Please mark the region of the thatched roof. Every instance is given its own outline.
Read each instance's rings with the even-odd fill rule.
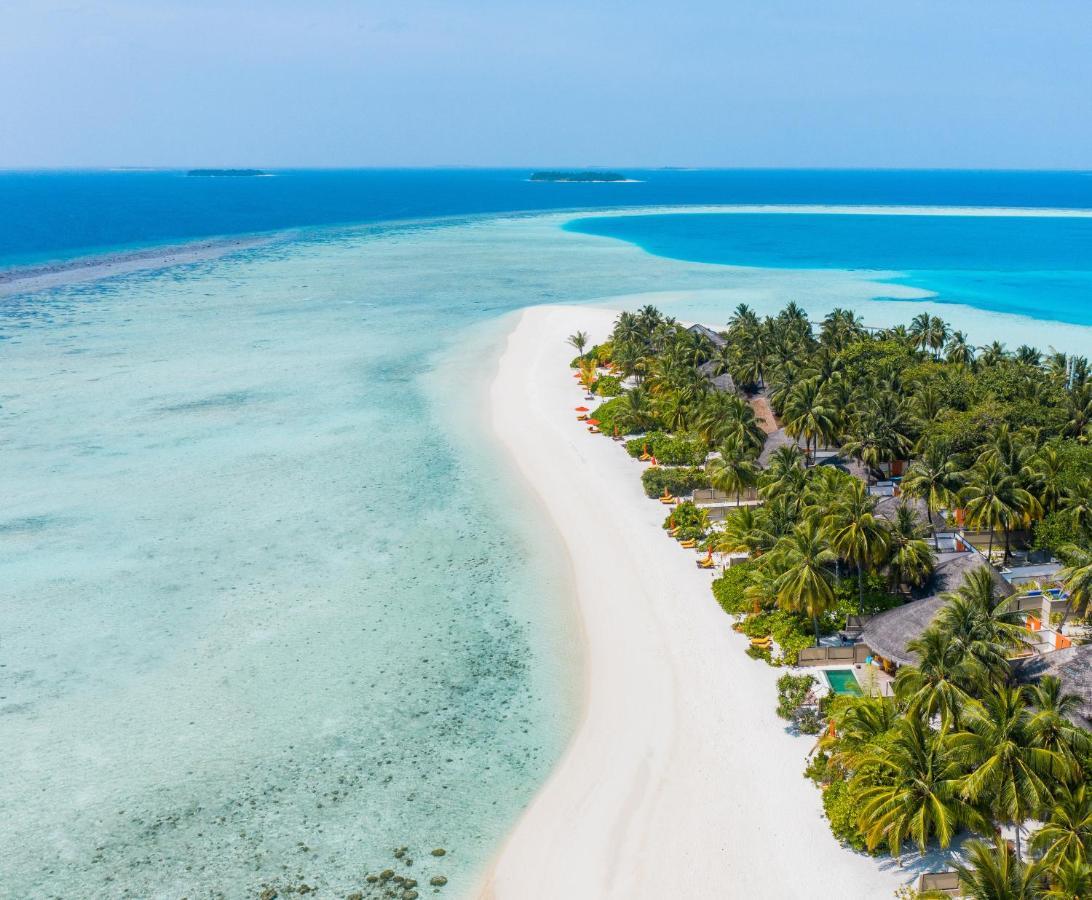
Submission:
[[[882,497],[876,502],[875,514],[891,522],[895,521],[899,505],[904,505],[912,509],[918,522],[925,527],[930,527],[930,516],[927,504],[923,499],[901,495],[900,496]],[[945,526],[945,519],[937,512],[932,518],[932,526],[938,530],[943,530]]]
[[[1018,681],[1025,683],[1036,681],[1046,675],[1051,675],[1059,679],[1065,692],[1078,696],[1082,702],[1073,719],[1074,723],[1085,728],[1092,728],[1092,643],[1024,658],[1013,663],[1014,673]]]
[[[715,374],[716,364],[711,361],[702,364],[699,368],[699,373],[704,376],[711,385],[714,390],[732,393],[736,391],[736,386],[732,377],[729,373]]]
[[[833,466],[842,470],[862,481],[868,482],[870,473],[867,467],[857,459],[839,453],[819,460],[817,464],[822,465]]]
[[[727,345],[727,340],[714,330],[700,324],[693,324],[687,330],[691,333],[703,337],[710,341],[713,345],[719,349]]]
[[[946,603],[941,594],[959,589],[968,573],[987,564],[981,556],[972,552],[954,552],[938,554],[930,595],[876,615],[863,627],[861,639],[873,652],[900,665],[914,664],[916,657],[906,645],[923,633]],[[1006,596],[1012,593],[1012,588],[990,568],[999,592]]]
[[[794,446],[803,449],[796,439],[788,435],[783,427],[768,434],[763,448],[757,459],[758,464],[763,468],[768,467],[772,456],[777,449],[784,446]]]

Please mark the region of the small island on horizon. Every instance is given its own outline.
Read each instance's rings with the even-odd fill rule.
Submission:
[[[201,169],[192,169],[186,172],[187,177],[254,177],[268,174],[259,169],[251,169],[247,168],[233,169],[203,168]]]
[[[530,177],[529,181],[550,182],[625,182],[630,180],[624,175],[616,172],[586,171],[535,171]]]

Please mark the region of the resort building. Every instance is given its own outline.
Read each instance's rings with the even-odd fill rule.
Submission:
[[[900,666],[914,664],[916,660],[915,654],[906,647],[909,643],[922,635],[945,604],[943,594],[957,590],[963,583],[969,572],[988,564],[979,554],[968,551],[957,551],[938,554],[930,595],[875,615],[862,624],[860,639],[869,649],[874,660],[890,675]],[[1000,594],[1011,597],[1015,590],[991,568],[991,572]]]
[[[690,333],[706,339],[717,349],[721,349],[727,345],[727,340],[721,335],[712,329],[700,324],[695,324],[686,329]]]
[[[1024,683],[1035,682],[1047,674],[1059,679],[1064,693],[1075,695],[1081,699],[1081,704],[1072,717],[1074,724],[1086,729],[1092,728],[1092,643],[1079,646],[1070,647],[1047,654],[1037,654],[1015,661],[1013,667],[1017,680]]]

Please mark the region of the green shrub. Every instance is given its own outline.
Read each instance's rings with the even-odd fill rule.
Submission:
[[[690,493],[696,489],[709,487],[708,477],[702,468],[671,468],[663,466],[656,466],[646,469],[642,474],[642,482],[647,497],[656,497],[662,495],[665,488],[674,496]]]
[[[646,450],[651,453],[652,445],[656,438],[663,433],[657,432],[650,432],[639,437],[628,440],[625,444],[625,448],[628,454],[634,458],[639,458]]]
[[[821,787],[828,781],[830,756],[822,750],[812,756],[804,771],[804,776],[813,782],[816,787]]]
[[[799,652],[814,643],[814,637],[809,620],[801,615],[783,610],[775,609],[748,616],[743,623],[744,633],[749,637],[759,637],[772,636],[782,651],[781,663],[794,666],[798,660]]]
[[[620,434],[631,434],[641,430],[636,428],[627,429],[616,420],[616,416],[624,409],[625,397],[619,396],[607,400],[599,405],[592,414],[600,423],[599,427],[604,434],[613,434],[616,424]]]
[[[768,663],[772,664],[771,651],[765,648],[760,648],[753,646],[749,646],[746,651],[747,655],[756,660],[763,660]]]
[[[743,614],[751,610],[751,603],[744,597],[744,591],[749,584],[755,564],[749,561],[734,565],[713,581],[712,590],[715,598],[725,612],[735,615]]]
[[[602,397],[611,398],[619,396],[622,392],[621,380],[614,376],[602,376],[592,383],[592,392]]]
[[[665,518],[663,525],[664,530],[676,527],[703,527],[707,522],[707,515],[704,510],[700,509],[691,501],[685,501],[675,506]]]
[[[861,805],[850,782],[845,780],[835,780],[827,786],[822,795],[823,806],[833,834],[840,841],[859,851],[866,851],[865,838],[857,824],[861,809]]]
[[[675,436],[656,431],[630,441],[626,445],[627,452],[634,458],[639,458],[646,449],[660,464],[676,466],[699,466],[704,465],[707,454],[704,444],[695,438],[682,436]]]
[[[796,723],[799,730],[802,734],[811,735],[817,735],[822,728],[823,722],[821,715],[817,709],[805,709],[800,711],[796,718]]]
[[[1059,548],[1068,544],[1074,544],[1085,549],[1092,549],[1092,537],[1085,531],[1077,529],[1064,513],[1054,512],[1049,514],[1043,519],[1035,523],[1033,549],[1048,551],[1055,555]]]
[[[842,576],[835,592],[835,605],[820,622],[821,628],[824,632],[838,630],[845,627],[848,615],[855,615],[859,613],[866,615],[875,614],[900,605],[904,601],[899,597],[891,594],[887,589],[887,582],[884,576],[866,572],[863,605],[861,602],[856,570],[843,568]]]
[[[812,688],[818,683],[813,676],[785,674],[777,680],[778,698],[777,713],[782,719],[793,720],[807,701]]]

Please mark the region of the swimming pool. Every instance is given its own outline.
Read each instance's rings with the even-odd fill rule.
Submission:
[[[824,674],[831,690],[838,694],[844,694],[856,696],[862,696],[862,691],[853,671],[849,669],[837,669],[835,670],[826,670]]]

